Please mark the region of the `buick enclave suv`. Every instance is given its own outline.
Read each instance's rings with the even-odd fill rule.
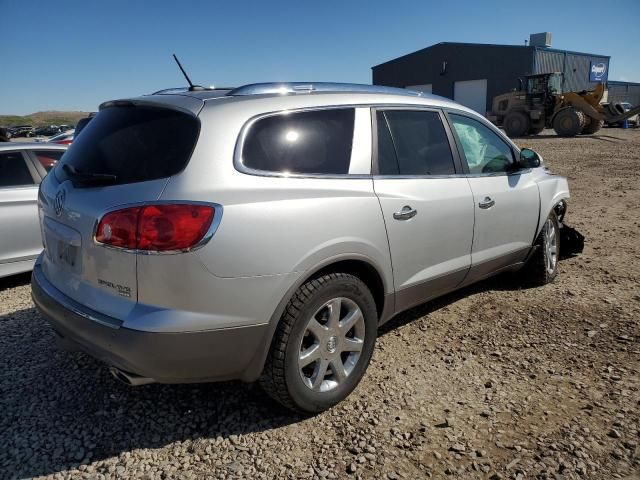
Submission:
[[[361,380],[371,358],[378,327],[401,311],[497,273],[522,269],[523,280],[539,285],[552,281],[557,272],[560,231],[569,193],[566,179],[549,172],[536,152],[518,147],[477,113],[445,98],[398,89],[357,85],[284,83],[250,85],[230,90],[189,89],[107,102],[39,187],[39,211],[45,249],[36,262],[32,283],[33,299],[66,347],[81,349],[109,365],[115,376],[130,384],[200,382],[230,379],[259,380],[266,392],[287,407],[308,412],[322,411],[345,398]]]

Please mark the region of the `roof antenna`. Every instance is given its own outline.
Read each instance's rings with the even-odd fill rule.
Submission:
[[[194,85],[191,81],[189,77],[175,54],[173,54],[173,57],[189,85],[189,91],[201,91],[206,90],[205,88],[199,85]]]

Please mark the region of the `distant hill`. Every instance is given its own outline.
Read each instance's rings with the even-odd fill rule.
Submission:
[[[57,125],[64,124],[75,125],[79,119],[87,116],[90,112],[70,111],[43,111],[24,116],[14,115],[0,115],[0,126],[30,125],[35,127],[49,125]]]

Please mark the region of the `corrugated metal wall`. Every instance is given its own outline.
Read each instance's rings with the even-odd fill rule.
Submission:
[[[635,106],[640,104],[640,84],[620,82],[611,82],[608,86],[608,101],[612,103],[625,102],[629,102]]]
[[[608,72],[610,58],[550,50],[536,49],[534,56],[534,69],[535,73],[561,72],[564,74],[563,79],[563,91],[571,91],[592,90],[597,84],[597,82],[590,82],[589,77],[591,62],[598,63],[605,63]]]
[[[564,52],[552,52],[536,50],[534,54],[534,73],[541,73],[564,72]]]

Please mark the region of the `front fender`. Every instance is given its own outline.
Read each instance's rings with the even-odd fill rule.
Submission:
[[[558,175],[553,174],[543,168],[537,183],[539,188],[540,196],[540,214],[535,236],[534,242],[542,229],[545,222],[552,210],[560,201],[569,199],[570,197],[568,182],[566,178]]]

